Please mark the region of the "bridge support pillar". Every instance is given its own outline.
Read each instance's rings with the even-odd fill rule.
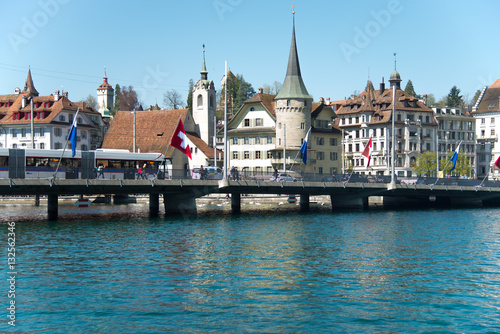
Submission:
[[[56,194],[49,194],[48,197],[48,220],[54,221],[57,220],[58,216],[58,195]]]
[[[150,193],[149,196],[149,211],[150,217],[158,217],[159,211],[159,194],[157,193]]]
[[[191,214],[196,213],[197,209],[196,208],[196,198],[193,196],[179,195],[171,194],[167,194],[163,193],[164,202],[165,214]]]
[[[301,194],[300,197],[300,211],[303,212],[308,212],[310,208],[310,195],[308,194]]]
[[[35,195],[35,206],[40,206],[40,195],[36,194],[38,195]]]
[[[368,197],[348,196],[338,196],[330,195],[331,199],[332,206],[332,210],[337,209],[367,209],[368,207]]]
[[[231,207],[232,213],[236,213],[237,214],[241,212],[241,194],[239,193],[232,193],[231,196]]]

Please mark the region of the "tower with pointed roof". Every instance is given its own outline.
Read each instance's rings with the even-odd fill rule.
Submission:
[[[106,74],[106,70],[104,70],[103,82],[97,89],[97,101],[99,114],[100,112],[103,117],[111,117],[110,110],[113,106],[114,94],[114,90],[110,84],[108,83],[108,79]]]
[[[401,89],[400,84],[402,80],[401,79],[400,75],[397,71],[396,66],[396,58],[395,60],[394,65],[394,70],[389,79],[391,90],[393,86],[396,86],[396,90],[400,90]],[[393,55],[396,56],[396,54]]]
[[[302,79],[297,50],[295,32],[295,18],[293,15],[293,24],[291,45],[286,76],[279,92],[275,98],[276,130],[276,150],[285,147],[290,154],[299,150],[311,125],[312,98],[309,94]]]
[[[26,94],[32,96],[39,96],[39,94],[37,90],[35,89],[31,74],[31,70],[29,68],[28,74],[23,91],[21,92],[24,94]]]
[[[214,120],[216,113],[216,93],[213,81],[208,79],[208,72],[206,68],[205,57],[205,50],[203,50],[203,60],[200,80],[195,83],[193,88],[192,103],[192,108],[193,118],[196,124],[196,132],[200,135],[201,139],[211,147],[213,147],[214,125]]]

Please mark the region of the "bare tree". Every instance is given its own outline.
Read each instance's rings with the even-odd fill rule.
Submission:
[[[164,99],[163,101],[167,108],[174,109],[178,109],[181,104],[182,106],[182,97],[180,93],[173,89],[168,91],[164,94]]]
[[[121,87],[121,91],[119,97],[118,95],[119,100],[119,104],[120,110],[131,111],[135,109],[139,106],[139,102],[138,98],[137,93],[132,86],[123,86],[125,87]]]
[[[90,93],[84,101],[86,104],[92,108],[97,111],[98,110],[98,106],[96,97],[93,95],[91,94]]]

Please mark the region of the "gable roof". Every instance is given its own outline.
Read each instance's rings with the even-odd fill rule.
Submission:
[[[342,106],[336,111],[337,115],[354,115],[364,113],[371,113],[372,115],[368,124],[379,124],[391,121],[393,99],[392,98],[392,89],[387,89],[383,90],[372,90],[364,91],[358,95],[345,100]],[[433,110],[418,99],[408,94],[404,91],[400,89],[396,89],[396,94],[395,109],[398,111],[405,111],[429,113],[431,115],[433,115]],[[432,123],[437,124],[433,116]]]
[[[87,114],[94,114],[100,116],[100,114],[85,103],[83,102],[72,102],[67,97],[63,96],[56,101],[54,101],[54,96],[50,95],[48,96],[34,96],[33,101],[34,107],[33,111],[35,124],[44,124],[57,123],[57,117],[61,111],[72,111],[76,112],[78,108]],[[26,125],[31,123],[31,120],[27,117],[23,117],[20,119],[14,119],[13,115],[16,113],[29,114],[31,113],[31,104],[27,102],[24,108],[22,106],[22,100],[28,95],[24,94],[18,95],[4,95],[0,96],[0,103],[4,104],[8,102],[9,106],[0,107],[0,114],[3,110],[4,117],[0,120],[0,125]],[[39,112],[44,112],[44,117],[39,119],[35,116]]]
[[[170,143],[171,138],[176,128],[179,118],[186,124],[186,118],[190,109],[173,109],[175,110],[136,111],[136,148],[144,153],[151,152],[160,153],[164,153]],[[125,149],[133,152],[133,113],[130,111],[118,111],[115,116],[104,138],[102,147],[112,149]],[[166,155],[168,157],[172,157],[174,148],[170,147]]]
[[[481,101],[477,109],[473,114],[479,113],[495,111],[500,111],[500,79],[497,79],[492,85],[487,88]]]
[[[196,133],[192,132],[186,132],[186,134],[190,141],[200,150],[201,150],[204,155],[209,159],[214,159],[214,148],[209,146],[208,145],[208,144],[203,141]],[[222,151],[221,150],[217,150],[218,154],[222,155]]]

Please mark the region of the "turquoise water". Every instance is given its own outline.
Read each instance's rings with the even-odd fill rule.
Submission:
[[[397,211],[372,211],[301,214],[297,213],[224,215],[205,215],[190,218],[172,217],[153,219],[122,206],[129,213],[117,215],[110,212],[50,222],[43,221],[43,208],[37,220],[16,222],[16,328],[8,327],[4,310],[0,330],[35,333],[247,333],[500,333],[500,209]],[[7,226],[2,224],[4,241],[7,245]],[[3,311],[8,305],[8,298],[3,296]],[[29,217],[29,210],[41,210],[30,207],[22,209]],[[5,292],[9,283],[3,278]],[[5,279],[8,271],[2,266]]]

